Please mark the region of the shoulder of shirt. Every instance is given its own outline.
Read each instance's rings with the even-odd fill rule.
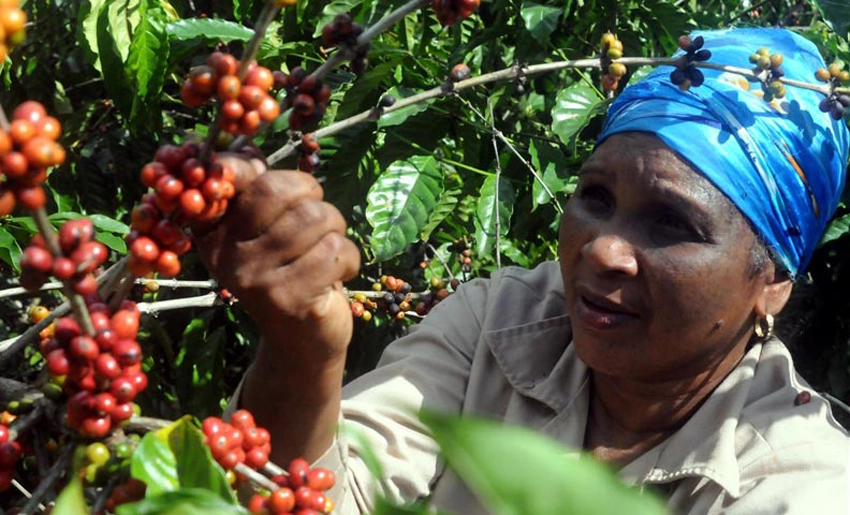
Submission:
[[[814,391],[796,371],[787,348],[778,339],[774,338],[764,344],[754,381],[747,400],[740,414],[736,438],[736,453],[742,482],[780,473],[797,473],[810,471],[817,474],[830,470],[845,475],[850,473],[850,439],[846,430],[835,420],[828,401]]]

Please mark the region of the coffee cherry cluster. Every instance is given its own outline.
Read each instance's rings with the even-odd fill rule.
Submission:
[[[352,17],[347,13],[336,15],[333,21],[323,27],[322,34],[323,43],[327,46],[341,46],[350,49],[353,53],[351,60],[351,69],[355,74],[360,75],[365,70],[368,63],[367,55],[371,45],[367,43],[358,46],[357,39],[363,32],[363,27],[353,21]]]
[[[695,63],[705,61],[711,58],[711,51],[702,48],[704,44],[704,39],[701,35],[694,38],[684,35],[679,37],[678,42],[679,48],[685,51],[685,55],[676,62],[675,69],[671,72],[670,77],[671,82],[683,91],[687,91],[691,87],[698,87],[702,85],[704,81],[704,74],[696,67]]]
[[[472,260],[472,251],[470,247],[470,240],[463,238],[454,241],[449,247],[449,250],[454,253],[458,262],[460,263],[462,272],[464,273],[464,277],[471,272]]]
[[[436,14],[438,20],[442,25],[447,27],[452,25],[460,19],[464,19],[470,16],[480,5],[480,0],[432,0],[431,5]]]
[[[783,98],[786,93],[786,89],[784,85],[780,80],[784,75],[784,71],[781,67],[784,59],[782,55],[778,53],[771,54],[767,48],[761,48],[749,57],[750,62],[755,65],[755,69],[756,73],[761,75],[762,89],[764,93],[763,97],[765,101],[769,102],[776,98]]]
[[[309,75],[300,67],[295,67],[289,75],[281,73],[275,74],[276,86],[286,89],[286,108],[292,108],[289,118],[289,125],[292,130],[301,130],[317,123],[323,116],[327,107],[327,103],[331,95],[331,88],[313,75]]]
[[[841,66],[837,63],[831,63],[828,68],[821,68],[816,71],[816,77],[819,81],[827,83],[831,85],[832,89],[831,93],[819,103],[819,109],[823,112],[828,112],[834,120],[840,120],[850,108],[850,95],[844,93],[840,93],[836,90],[844,83],[850,83],[850,71],[842,70]]]
[[[147,387],[148,380],[141,368],[142,350],[136,339],[139,326],[140,313],[133,302],[125,300],[114,314],[105,303],[93,303],[88,306],[92,323],[96,332],[94,336],[84,334],[75,320],[69,316],[56,321],[53,337],[42,341],[39,348],[46,361],[46,368],[53,377],[64,377],[63,388],[71,397],[68,403],[67,425],[87,438],[101,438],[134,414],[133,399]]]
[[[9,53],[10,48],[22,43],[25,38],[25,27],[27,20],[27,15],[19,6],[18,0],[5,0],[0,2],[0,61],[5,61]]]
[[[58,230],[58,240],[62,255],[55,258],[47,248],[44,238],[37,234],[22,254],[20,263],[22,271],[20,279],[22,286],[31,291],[37,290],[51,275],[71,286],[76,293],[85,296],[95,293],[97,289],[97,281],[92,273],[108,259],[108,250],[104,245],[94,240],[95,231],[92,222],[84,217],[66,222]]]
[[[449,296],[454,291],[459,287],[460,283],[459,279],[454,278],[450,281],[451,291],[447,288],[446,284],[441,278],[433,277],[430,282],[430,290],[421,294],[413,310],[419,315],[426,316],[431,309]]]
[[[299,150],[298,169],[305,172],[312,173],[320,166],[321,162],[319,156],[320,146],[313,133],[307,133],[302,136],[301,143]]]
[[[332,512],[334,508],[334,503],[325,493],[333,487],[335,482],[335,476],[332,471],[322,468],[311,469],[307,461],[297,457],[290,464],[287,470],[288,474],[275,476],[271,479],[281,487],[267,496],[259,494],[255,495],[250,499],[248,507],[250,512],[255,515],[280,515],[285,514],[312,515],[327,514]]]
[[[11,485],[15,471],[15,465],[22,453],[20,444],[16,441],[9,441],[10,434],[7,425],[0,424],[0,492],[7,490]]]
[[[232,169],[218,161],[214,154],[204,163],[199,158],[199,146],[194,143],[186,143],[180,146],[166,144],[156,152],[154,161],[145,165],[141,173],[142,183],[153,189],[132,212],[131,231],[127,238],[130,253],[128,267],[135,276],[143,276],[155,272],[166,277],[173,277],[180,272],[179,257],[191,249],[191,240],[182,230],[180,225],[189,220],[207,221],[219,217],[226,211],[229,200],[235,196],[234,180],[235,175]]]
[[[34,101],[28,101],[21,104],[14,110],[12,120],[7,130],[0,130],[0,199],[0,217],[11,213],[17,203],[29,210],[41,209],[46,203],[46,195],[42,186],[47,177],[47,170],[64,162],[66,153],[63,147],[56,142],[61,134],[61,126],[58,120],[48,115],[43,105]],[[4,8],[0,7],[0,17]]]
[[[191,71],[181,90],[181,98],[189,107],[199,107],[215,97],[220,102],[220,126],[225,132],[252,136],[259,130],[261,123],[271,123],[280,115],[280,105],[270,93],[275,83],[274,76],[270,70],[255,63],[250,64],[244,79],[240,80],[238,75],[239,63],[234,56],[221,52],[215,52],[209,56],[206,65],[194,67]]]
[[[268,463],[268,456],[271,450],[270,433],[264,428],[256,426],[253,416],[246,410],[238,410],[232,415],[230,424],[217,417],[208,417],[203,421],[202,428],[205,435],[205,440],[211,451],[213,458],[226,470],[231,470],[241,463],[255,469],[261,469]]]
[[[623,52],[623,44],[614,34],[607,32],[601,37],[601,63],[602,69],[607,71],[602,77],[602,88],[606,91],[615,91],[619,85],[619,81],[627,72],[626,66],[621,63],[611,61],[622,58]]]

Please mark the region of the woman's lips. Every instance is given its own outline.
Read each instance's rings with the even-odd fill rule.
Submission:
[[[580,322],[591,328],[600,330],[617,328],[629,323],[639,318],[638,314],[627,309],[620,305],[603,298],[587,294],[580,294],[576,295],[576,314]]]

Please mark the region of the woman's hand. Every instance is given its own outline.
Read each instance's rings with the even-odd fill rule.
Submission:
[[[322,188],[311,175],[292,171],[267,171],[263,162],[233,156],[220,159],[234,170],[237,195],[223,217],[211,225],[193,227],[193,233],[202,258],[211,274],[236,295],[245,309],[261,328],[262,340],[253,364],[246,375],[239,404],[253,413],[259,424],[267,428],[274,437],[273,460],[284,464],[297,455],[312,460],[321,455],[333,441],[339,412],[346,351],[351,338],[353,323],[348,300],[342,289],[342,282],[355,276],[359,268],[359,250],[345,236],[346,224],[338,210],[324,201]]]
[[[203,260],[211,274],[236,295],[246,310],[259,325],[266,341],[274,345],[285,340],[288,352],[308,351],[314,359],[333,358],[344,351],[351,337],[352,319],[347,300],[341,288],[342,281],[355,277],[359,267],[359,252],[353,243],[345,237],[346,224],[338,210],[323,200],[323,189],[311,175],[292,171],[267,171],[260,161],[234,157],[222,157],[223,161],[235,170],[237,195],[224,217],[210,227],[195,227],[196,241]]]

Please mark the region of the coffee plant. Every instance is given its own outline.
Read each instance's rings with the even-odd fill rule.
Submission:
[[[830,64],[805,84],[786,84],[781,69],[783,56],[754,48],[751,69],[736,72],[761,86],[766,100],[783,97],[787,87],[807,87],[824,93],[820,108],[839,120],[850,106],[849,14],[836,3],[781,0],[744,8],[736,1],[699,2],[590,0],[585,2],[444,0],[382,1],[208,0],[0,0],[0,56],[3,60],[0,131],[0,513],[252,513],[332,513],[334,474],[299,459],[280,465],[268,461],[274,438],[244,410],[219,418],[250,359],[258,333],[233,296],[206,273],[192,250],[191,227],[218,219],[237,193],[234,176],[222,154],[264,159],[272,166],[314,173],[323,183],[327,198],[341,210],[364,256],[362,274],[348,285],[356,332],[348,356],[347,380],[370,370],[386,344],[468,280],[507,265],[531,266],[555,258],[560,207],[574,189],[576,169],[591,150],[610,98],[652,66],[671,66],[670,80],[683,89],[700,87],[705,63],[716,65],[698,37],[681,36],[695,29],[740,25],[787,25],[817,43]],[[594,501],[598,512],[660,513],[654,499],[630,495],[606,470],[591,463],[563,463],[556,445],[519,429],[429,415],[425,417],[449,463],[474,485],[524,485],[487,500],[498,511],[538,512],[535,485],[552,480],[564,486],[562,498],[546,498],[547,509],[562,513],[587,492],[609,492]],[[780,328],[806,378],[840,406],[850,398],[848,303],[850,211],[842,204]],[[425,507],[382,504],[382,513],[420,513]],[[503,449],[494,463],[490,445]],[[684,57],[664,58],[678,48]]]

